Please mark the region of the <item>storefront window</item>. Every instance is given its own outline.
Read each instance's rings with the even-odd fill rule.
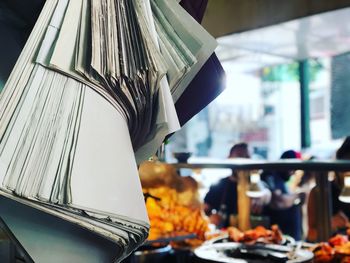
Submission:
[[[228,62],[223,63],[227,76],[227,88],[218,98],[185,125],[181,131],[170,138],[167,148],[168,158],[172,159],[171,152],[182,151],[190,151],[197,157],[226,158],[230,148],[235,142],[248,142],[253,159],[277,160],[283,151],[290,149],[301,150],[322,159],[331,158],[334,151],[350,127],[346,128],[343,124],[350,123],[343,109],[347,109],[344,98],[350,93],[343,90],[350,90],[347,79],[349,70],[344,70],[350,63],[345,63],[345,60],[350,60],[350,55],[343,55],[332,58],[309,59],[308,63],[310,128],[311,146],[306,149],[301,149],[301,122],[299,68],[299,62],[265,67],[256,71],[249,71],[239,70],[239,65]]]

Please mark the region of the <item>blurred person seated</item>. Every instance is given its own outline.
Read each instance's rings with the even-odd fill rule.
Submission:
[[[350,217],[350,203],[345,203],[339,200],[339,196],[344,185],[344,178],[346,174],[349,175],[349,172],[339,172],[335,174],[334,179],[330,182],[331,194],[332,198],[331,202],[332,210],[331,226],[333,232],[340,232],[350,227],[349,221]],[[311,191],[308,202],[308,232],[307,237],[308,241],[318,241],[317,228],[317,224],[316,211],[317,207],[316,202],[316,186]],[[336,160],[350,160],[350,136],[347,136],[340,148],[336,151]]]
[[[265,209],[264,214],[270,217],[270,223],[278,225],[283,233],[289,235],[297,240],[301,240],[302,236],[302,211],[301,207],[305,199],[305,194],[302,192],[294,192],[290,190],[287,184],[294,172],[295,171],[265,171],[262,175],[262,180],[265,181],[272,194],[270,203]],[[288,150],[281,155],[280,159],[300,159],[300,153],[293,150]]]
[[[232,171],[232,175],[228,177],[222,179],[216,184],[211,186],[209,190],[204,199],[204,209],[205,213],[209,216],[211,223],[215,224],[219,228],[223,228],[235,224],[234,222],[238,212],[237,195],[237,176],[236,172]],[[228,158],[250,158],[250,156],[247,143],[238,143],[233,146],[230,150]],[[264,197],[257,199],[251,199],[251,207],[252,213],[260,213],[264,205],[269,202],[270,198],[270,193],[268,190]]]

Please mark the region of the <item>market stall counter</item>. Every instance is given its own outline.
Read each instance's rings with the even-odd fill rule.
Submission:
[[[249,181],[250,171],[263,170],[300,170],[317,172],[316,179],[319,200],[323,200],[322,206],[318,211],[322,240],[327,240],[331,235],[329,227],[331,210],[329,199],[329,186],[327,177],[328,171],[343,171],[350,170],[350,162],[344,161],[331,161],[327,162],[311,161],[301,161],[293,160],[273,162],[253,162],[249,160],[240,161],[234,160],[225,160],[203,163],[186,163],[168,164],[157,161],[149,161],[142,164],[139,170],[147,208],[151,224],[150,236],[145,244],[124,262],[220,262],[254,263],[261,262],[312,262],[315,254],[317,262],[346,262],[347,256],[339,257],[339,251],[345,250],[347,245],[343,244],[342,250],[329,245],[332,249],[322,243],[311,245],[302,241],[297,242],[282,233],[277,226],[272,226],[271,229],[260,226],[252,229],[247,222],[238,222],[238,228],[230,227],[224,230],[219,231],[217,235],[209,234],[208,220],[202,211],[201,203],[198,197],[198,184],[193,178],[180,176],[178,172],[183,168],[197,169],[206,168],[229,168],[239,173],[238,188],[247,189],[247,185],[242,186],[242,177],[245,184]],[[338,256],[331,258],[339,261],[322,261],[322,257],[328,253]],[[242,221],[249,217],[249,215],[237,217]],[[249,209],[244,210],[240,209],[240,213],[244,212],[249,213]]]

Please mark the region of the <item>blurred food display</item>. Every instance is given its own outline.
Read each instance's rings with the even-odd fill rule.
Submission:
[[[234,227],[230,227],[227,229],[229,238],[230,241],[248,244],[262,243],[265,244],[282,244],[283,240],[283,236],[282,233],[277,225],[273,225],[270,230],[265,228],[266,227],[261,226],[257,226],[256,228],[248,230],[243,232],[238,229]]]
[[[338,234],[328,240],[328,242],[323,242],[316,245],[312,248],[314,255],[314,263],[346,263],[350,262],[350,244],[349,239],[350,229],[347,230],[347,235]]]
[[[201,244],[205,241],[205,234],[208,229],[208,220],[204,214],[198,196],[198,184],[191,176],[181,177],[173,166],[156,161],[147,161],[140,165],[139,172],[144,194],[146,197],[146,206],[150,221],[151,227],[148,240],[151,241],[172,237],[187,236],[191,234],[196,234],[191,238],[186,239],[179,242],[173,242],[173,246],[181,245],[188,246],[197,246]]]

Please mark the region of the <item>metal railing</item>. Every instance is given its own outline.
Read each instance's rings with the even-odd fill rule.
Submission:
[[[227,168],[237,171],[238,177],[238,197],[239,201],[238,206],[238,226],[243,230],[250,228],[249,218],[250,214],[249,203],[249,198],[245,195],[249,182],[248,177],[251,171],[261,170],[270,171],[277,171],[300,170],[312,172],[315,174],[316,185],[315,192],[316,206],[317,229],[319,241],[327,240],[332,234],[331,224],[332,210],[331,190],[328,178],[328,173],[331,172],[350,171],[350,161],[318,161],[282,160],[273,162],[263,161],[256,161],[244,159],[235,159],[219,160],[220,159],[203,162],[189,163],[172,163],[177,168],[199,169],[216,168],[214,169]]]

